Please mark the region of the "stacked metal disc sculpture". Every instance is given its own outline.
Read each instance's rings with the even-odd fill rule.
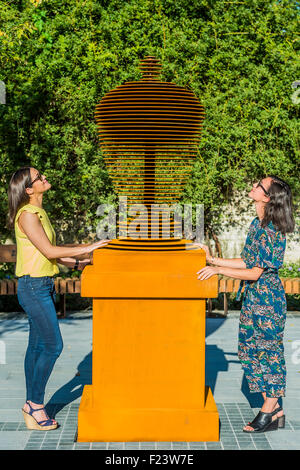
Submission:
[[[140,63],[140,69],[143,75],[141,81],[127,82],[106,94],[97,106],[95,116],[98,128],[100,144],[105,161],[116,192],[120,196],[127,196],[128,209],[134,204],[142,204],[148,209],[141,224],[145,223],[145,230],[141,239],[145,241],[151,241],[151,206],[165,204],[169,206],[179,201],[197,155],[197,149],[200,139],[202,122],[204,118],[204,109],[192,92],[173,83],[161,81],[158,77],[162,67],[154,56],[148,56]],[[161,236],[163,228],[160,222],[158,239]]]

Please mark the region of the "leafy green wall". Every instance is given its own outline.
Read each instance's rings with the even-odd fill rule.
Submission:
[[[125,1],[67,0],[0,1],[0,79],[5,82],[7,89],[7,105],[0,105],[0,236],[2,241],[12,234],[5,227],[7,207],[7,189],[10,176],[19,166],[30,165],[42,171],[53,186],[42,201],[57,232],[58,243],[88,240],[89,230],[95,231],[97,223],[96,210],[99,203],[116,201],[97,141],[94,108],[106,92],[126,81],[139,79],[138,63],[146,54],[156,55],[163,63],[162,79],[190,88],[205,106],[206,114],[198,158],[184,194],[183,202],[204,203],[207,228],[210,232],[217,232],[220,206],[230,200],[233,194],[250,186],[258,177],[276,173],[291,185],[295,195],[299,195],[300,180],[299,135],[299,105],[292,102],[292,83],[299,79],[299,38],[297,28],[299,23],[300,3],[292,0],[246,0],[242,1],[190,0],[135,0]]]

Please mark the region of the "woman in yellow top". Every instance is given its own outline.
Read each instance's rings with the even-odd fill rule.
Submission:
[[[19,303],[27,314],[29,323],[29,340],[24,363],[26,386],[26,403],[22,409],[27,429],[51,430],[57,428],[58,424],[55,420],[49,419],[43,404],[44,400],[45,388],[55,363],[63,348],[63,343],[56,314],[55,303],[55,288],[53,275],[60,272],[56,262],[64,265],[81,269],[90,262],[90,258],[82,261],[74,259],[83,255],[87,255],[96,249],[105,246],[111,240],[101,240],[95,243],[82,246],[68,247],[56,246],[56,240],[55,233],[46,212],[42,206],[43,196],[51,187],[45,176],[33,167],[24,167],[17,170],[11,177],[8,190],[9,211],[8,216],[8,227],[15,230],[17,249],[16,275],[18,279],[18,287],[17,294]]]

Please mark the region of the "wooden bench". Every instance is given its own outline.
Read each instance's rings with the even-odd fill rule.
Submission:
[[[55,277],[55,283],[56,293],[60,295],[57,314],[60,318],[64,318],[66,313],[66,294],[81,293],[81,283],[80,278],[67,278]],[[224,315],[227,315],[228,311],[228,300],[227,295],[228,293],[237,292],[240,284],[240,280],[225,277],[223,278],[219,278],[218,289],[219,293],[223,293],[224,301]],[[16,262],[16,245],[0,245],[0,264],[6,262]],[[18,279],[4,279],[0,280],[0,295],[17,295],[17,285]],[[286,294],[300,294],[300,278],[281,278]],[[212,314],[212,299],[207,299],[208,309],[208,314]],[[75,246],[73,245],[62,245],[65,246]]]
[[[58,276],[54,279],[55,281],[55,285],[56,293],[59,294],[59,299],[57,309],[57,316],[60,318],[64,318],[66,313],[66,294],[81,293],[80,284],[80,278],[62,278]],[[0,264],[8,262],[16,263],[16,245],[0,245]],[[18,278],[12,279],[4,279],[0,280],[0,295],[17,295],[17,290]],[[60,246],[70,247],[75,246],[75,244],[66,244]]]
[[[224,315],[227,315],[228,311],[228,302],[227,293],[237,292],[240,284],[240,280],[231,278],[223,277],[225,278],[219,278],[218,289],[218,293],[223,293],[224,299]],[[280,278],[281,280],[286,294],[300,294],[300,278]],[[212,314],[212,299],[208,299],[208,314]]]
[[[60,295],[57,308],[57,316],[64,319],[66,312],[66,294],[72,294],[81,292],[80,287],[81,282],[79,278],[65,278],[55,277],[55,285],[56,293]],[[0,295],[17,295],[17,289],[18,279],[4,279],[0,280]]]

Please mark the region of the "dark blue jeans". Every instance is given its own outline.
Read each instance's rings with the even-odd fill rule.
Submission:
[[[49,276],[37,277],[31,277],[27,274],[18,278],[18,282],[17,297],[20,304],[28,316],[29,326],[29,338],[24,365],[25,372],[27,400],[40,404],[44,403],[45,388],[56,361],[63,349],[63,343],[59,327],[55,306],[55,287],[53,278]]]

